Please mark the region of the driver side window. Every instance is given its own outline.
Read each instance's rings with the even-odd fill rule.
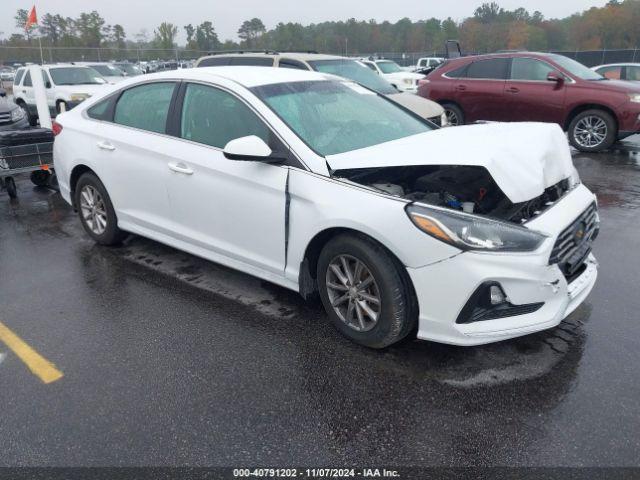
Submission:
[[[245,104],[235,96],[225,91],[216,88],[198,84],[188,84],[185,92],[181,117],[180,137],[184,139],[223,149],[229,141],[254,134],[270,145],[270,131],[261,119]]]

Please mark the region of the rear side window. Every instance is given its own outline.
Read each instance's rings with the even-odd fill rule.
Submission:
[[[512,62],[510,79],[515,80],[546,81],[548,74],[554,71],[555,69],[547,63],[531,58],[514,58]]]
[[[446,76],[450,78],[462,78],[466,77],[466,72],[468,65],[463,65],[463,66],[453,70],[445,73]]]
[[[266,143],[270,143],[270,131],[261,119],[246,105],[236,97],[229,93],[216,88],[197,84],[189,84],[186,89],[182,108],[180,137],[185,139],[223,149],[229,141],[246,136],[255,135],[263,139]]]
[[[230,65],[237,66],[257,66],[272,67],[274,64],[274,59],[269,57],[232,57]]]
[[[604,67],[596,70],[599,74],[609,79],[616,79],[618,80],[622,78],[622,66],[612,66],[610,67]]]
[[[115,108],[114,119],[115,123],[158,133],[165,133],[169,108],[175,86],[175,83],[155,83],[143,85],[131,88],[123,92],[118,100]]]
[[[231,57],[208,57],[210,58],[205,58],[199,62],[198,67],[221,66],[226,66],[230,64]]]
[[[279,62],[279,67],[286,68],[305,70],[309,70],[308,69],[302,62],[290,59],[281,59]]]
[[[626,78],[627,80],[636,81],[640,81],[640,67],[634,66],[627,66],[626,69]]]
[[[87,114],[90,118],[107,121],[110,120],[110,107],[112,103],[113,99],[109,98],[104,100],[93,106],[87,110]]]
[[[32,87],[32,82],[31,78],[30,71],[27,71],[26,75],[24,79],[24,83],[23,86],[26,87]]]
[[[16,74],[15,77],[14,81],[15,85],[19,85],[24,75],[25,71],[24,69],[19,69]]]
[[[494,79],[503,80],[507,78],[509,59],[507,58],[492,58],[494,59],[480,60],[476,61],[469,65],[466,72],[466,77],[476,79]]]

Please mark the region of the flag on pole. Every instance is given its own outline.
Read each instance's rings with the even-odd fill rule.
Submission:
[[[25,24],[25,30],[29,30],[33,25],[37,25],[37,18],[36,9],[35,5],[34,5],[28,15],[27,20]]]

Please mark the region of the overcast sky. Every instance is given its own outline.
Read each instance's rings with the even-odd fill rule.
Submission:
[[[483,0],[376,0],[372,1],[344,0],[181,0],[37,0],[36,7],[39,15],[46,13],[55,13],[75,17],[81,12],[95,10],[99,11],[109,24],[121,23],[130,39],[144,27],[151,35],[155,27],[165,20],[180,26],[180,44],[185,40],[182,26],[191,23],[195,25],[211,19],[221,40],[237,38],[236,32],[243,20],[259,17],[269,29],[279,22],[298,22],[303,24],[316,23],[327,20],[344,20],[353,17],[359,20],[388,20],[394,22],[403,17],[408,17],[414,20],[436,17],[443,18],[450,16],[457,21],[471,15],[475,9]],[[563,17],[596,6],[603,6],[608,0],[503,0],[498,2],[502,7],[511,10],[522,6],[530,11],[539,10],[548,18]],[[0,18],[0,30],[4,38],[16,31],[13,18],[18,8],[30,9],[34,0],[2,0],[2,14]]]

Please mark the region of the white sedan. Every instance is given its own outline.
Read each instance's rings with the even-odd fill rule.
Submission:
[[[579,181],[561,128],[545,124],[487,124],[440,130],[385,98],[349,81],[335,80],[314,72],[254,67],[220,67],[165,72],[127,80],[107,93],[92,98],[57,118],[54,160],[63,197],[74,206],[88,235],[103,246],[121,242],[130,231],[300,292],[306,299],[318,293],[332,322],[345,336],[368,347],[383,348],[407,336],[459,345],[478,345],[554,327],[583,301],[595,283],[598,267],[590,249],[599,227],[595,196]]]

